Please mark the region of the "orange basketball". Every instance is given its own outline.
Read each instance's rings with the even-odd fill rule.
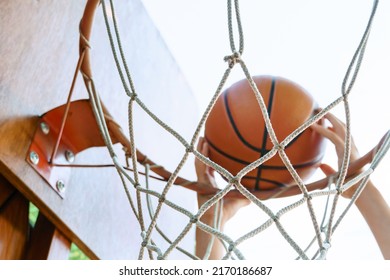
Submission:
[[[247,165],[258,159],[269,151],[273,146],[263,118],[259,103],[246,78],[236,83],[222,93],[209,115],[205,125],[205,137],[209,145],[209,158],[235,175]],[[268,113],[278,141],[281,141],[312,116],[317,108],[317,104],[308,92],[296,83],[280,77],[264,76],[257,76],[253,78],[266,104]],[[308,179],[319,165],[325,149],[324,138],[310,129],[308,128],[286,146],[285,151],[294,167],[303,180]],[[277,154],[242,178],[241,183],[249,189],[262,190],[287,186],[294,182],[293,178],[281,160],[280,156]]]

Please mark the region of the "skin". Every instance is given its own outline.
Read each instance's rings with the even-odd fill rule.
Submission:
[[[232,218],[237,212],[241,208],[249,204],[251,202],[244,198],[225,198],[224,197],[220,230],[223,231],[225,223]],[[218,188],[215,178],[213,169],[196,159],[195,162],[195,168],[199,183],[202,183],[211,188]],[[210,235],[197,227],[196,232],[196,255],[202,258],[204,256],[211,237]],[[215,239],[209,258],[210,259],[221,259],[223,256],[225,251],[221,242],[217,239]],[[199,220],[211,226],[214,220],[214,207],[213,205]],[[198,151],[208,157],[208,144],[204,138],[200,138],[198,144]],[[202,195],[198,194],[198,206],[202,205],[212,197],[209,195]]]
[[[355,203],[371,230],[385,259],[390,260],[390,208],[381,194],[370,180]],[[334,145],[338,156],[340,167],[344,151],[344,142],[346,131],[345,124],[333,115],[329,113],[323,118],[329,120],[330,126],[326,127],[318,124],[314,124],[310,127],[315,131],[331,141]],[[220,230],[223,231],[225,224],[236,214],[238,210],[250,203],[246,198],[233,198],[225,197],[223,200],[223,213],[221,221]],[[210,187],[211,188],[218,188],[214,175],[214,170],[196,159],[195,165],[198,182]],[[198,228],[196,230],[196,255],[203,258],[210,240],[210,235]],[[225,250],[220,241],[215,238],[209,259],[220,259],[224,256]],[[212,207],[201,217],[201,221],[211,226],[214,219],[214,207]],[[198,145],[198,151],[208,157],[208,145],[204,138],[200,138]],[[350,160],[351,162],[359,158],[359,154],[352,138]],[[356,189],[357,184],[342,193],[342,197],[350,200]],[[320,167],[325,175],[330,175],[336,171],[327,164],[322,164]],[[203,205],[211,196],[198,194],[198,206]]]
[[[355,204],[367,223],[375,238],[385,260],[390,260],[390,208],[379,191],[371,181],[369,181],[355,203]],[[327,138],[334,144],[339,160],[339,167],[343,156],[343,151],[345,132],[345,125],[332,114],[329,113],[324,117],[330,122],[331,126],[325,127],[315,124],[312,127],[313,130]],[[358,151],[352,139],[351,148],[350,161],[353,161],[359,158]],[[331,174],[335,171],[327,164],[322,164],[320,167],[326,176]],[[342,193],[342,196],[348,199],[352,197],[357,186],[354,186]]]

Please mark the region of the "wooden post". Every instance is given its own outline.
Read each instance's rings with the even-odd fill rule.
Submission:
[[[41,260],[46,259],[68,259],[70,250],[71,243],[69,239],[64,236],[46,217],[40,214],[34,227],[30,232],[29,219],[29,201],[20,193],[0,174],[0,260],[37,259]]]
[[[34,228],[32,231],[31,238],[26,254],[26,259],[35,260],[42,260],[46,259],[51,260],[55,260],[68,259],[70,251],[71,241],[62,234],[45,216],[40,213]]]
[[[5,259],[12,260],[25,258],[24,257],[25,250],[28,238],[29,229],[28,216],[29,204],[28,200],[10,185],[0,174],[0,259]]]

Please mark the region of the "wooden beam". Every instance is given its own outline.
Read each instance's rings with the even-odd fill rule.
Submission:
[[[45,216],[40,213],[34,228],[32,231],[31,238],[26,254],[26,259],[33,260],[59,260],[68,259],[70,251],[71,241],[60,232]]]
[[[3,177],[1,173],[0,174],[0,210],[2,206],[12,195],[12,194],[16,192],[16,189]]]

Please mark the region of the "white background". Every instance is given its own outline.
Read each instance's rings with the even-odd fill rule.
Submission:
[[[243,57],[252,75],[267,74],[283,76],[297,82],[307,89],[323,108],[341,95],[341,84],[349,63],[362,35],[371,11],[373,1],[365,0],[347,0],[321,1],[295,0],[255,1],[245,0],[239,2],[245,37],[245,47]],[[218,1],[142,0],[156,24],[191,86],[199,102],[199,112],[203,111],[209,100],[214,93],[227,65],[223,60],[223,56],[231,54],[228,38],[226,1]],[[390,78],[390,1],[380,1],[361,71],[350,97],[352,120],[352,133],[361,154],[368,152],[390,127],[390,105],[389,101],[390,89],[388,82]],[[334,236],[328,259],[381,259],[382,257],[368,228],[357,210],[353,207]],[[278,235],[276,231],[270,230],[267,234],[271,241],[258,246],[250,243],[241,247],[247,258],[294,258],[288,245],[279,237],[272,240],[272,234]],[[389,183],[390,157],[388,154],[372,178],[388,202],[390,202],[390,188]],[[250,223],[256,215],[257,210],[250,206],[241,211],[236,219],[228,225],[227,231],[234,236],[238,227],[243,230],[252,228]],[[291,227],[303,228],[297,234],[306,239],[305,228],[295,216],[290,218]],[[236,67],[226,85],[231,84],[244,77],[240,68]],[[328,144],[328,154],[324,160],[336,168],[336,161],[332,147]],[[339,104],[332,112],[344,120],[343,105]],[[289,202],[283,200],[279,202],[271,202],[271,207],[275,204]],[[288,249],[274,249],[281,244]],[[340,208],[347,202],[343,198]]]
[[[58,280],[79,279],[108,279],[112,280],[121,279],[144,279],[148,280],[153,279],[195,279],[199,280],[204,279],[238,279],[266,279],[270,280],[277,279],[285,279],[298,277],[303,280],[315,278],[319,280],[326,280],[336,276],[340,278],[353,279],[367,279],[372,278],[378,280],[388,279],[390,268],[385,262],[378,262],[372,263],[368,267],[366,262],[331,262],[332,269],[329,269],[329,262],[295,262],[287,261],[283,262],[261,261],[247,261],[243,262],[225,261],[202,262],[174,261],[123,261],[101,261],[97,262],[71,261],[53,261],[48,265],[48,261],[6,261],[0,262],[0,268],[2,275],[6,275],[8,279],[32,279],[51,280],[54,278]],[[152,276],[139,273],[139,275],[120,275],[120,269],[126,268],[134,270],[147,269],[150,271],[154,269],[183,273],[185,269],[197,270],[201,269],[203,273],[190,276],[186,275],[172,275]],[[259,275],[224,275],[226,276],[213,275],[214,268],[230,268],[242,271],[244,267],[255,268],[262,267],[272,267],[270,274],[265,276]]]

